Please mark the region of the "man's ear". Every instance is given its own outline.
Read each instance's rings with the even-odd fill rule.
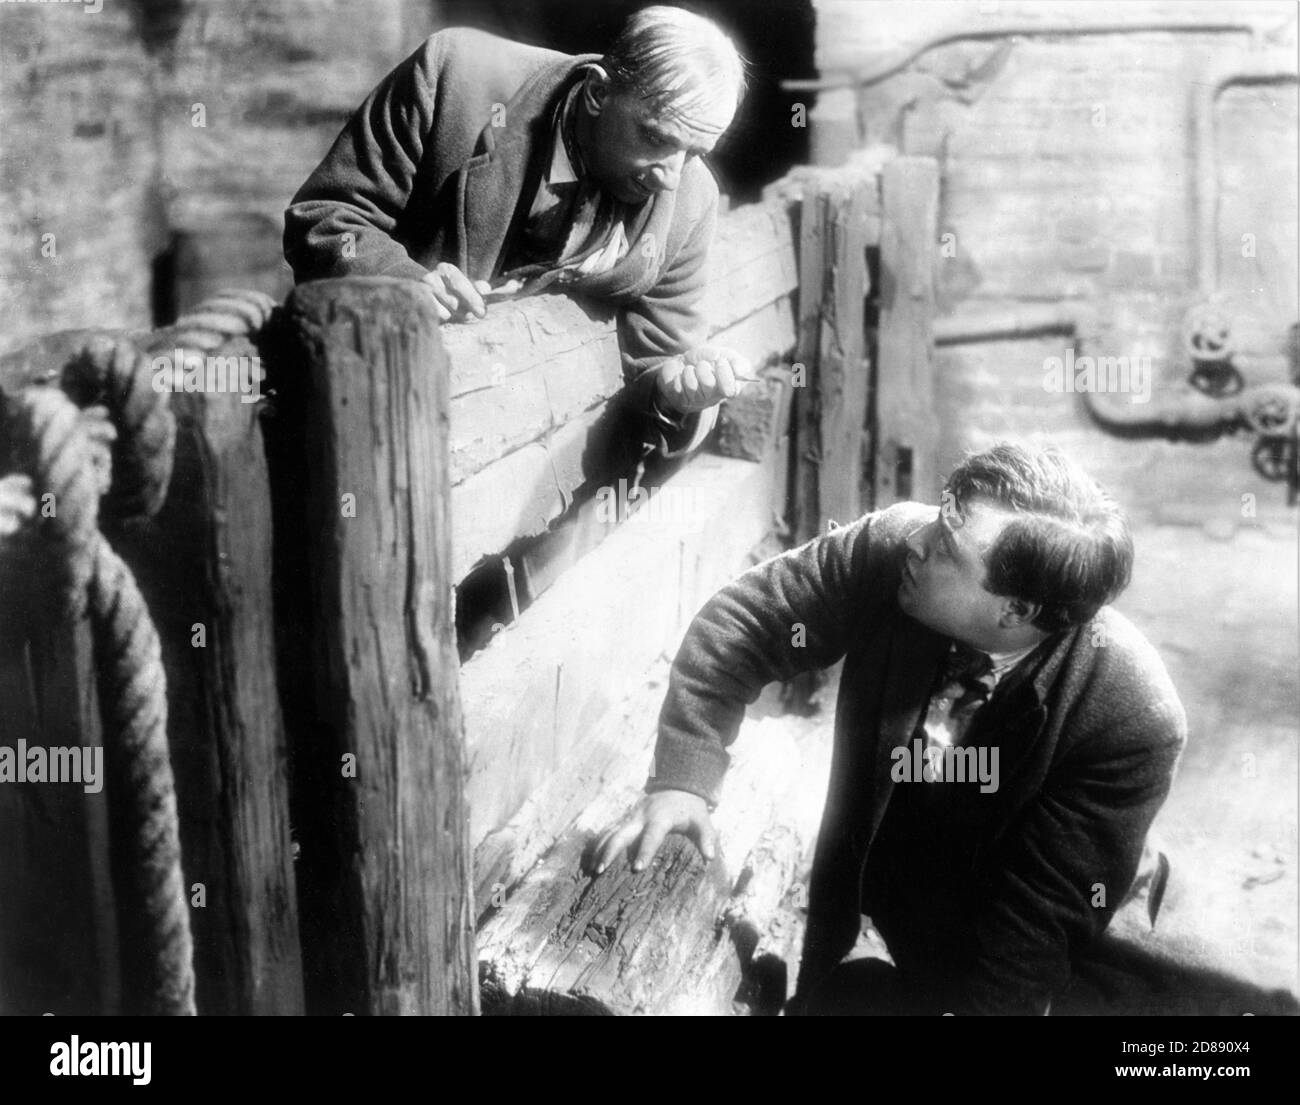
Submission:
[[[584,107],[590,115],[596,116],[600,114],[609,95],[611,84],[608,74],[601,66],[594,64],[590,67],[582,86],[580,97]]]
[[[999,618],[999,625],[1003,628],[1017,628],[1023,626],[1031,625],[1041,612],[1041,604],[1017,598],[1008,598],[1004,601]]]

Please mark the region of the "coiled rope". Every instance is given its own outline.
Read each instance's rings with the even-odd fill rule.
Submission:
[[[276,305],[268,295],[243,291],[220,293],[171,327],[136,341],[97,333],[71,332],[45,339],[35,357],[38,371],[19,375],[21,390],[3,399],[0,480],[0,585],[6,609],[43,613],[30,582],[52,574],[55,611],[66,617],[89,616],[107,762],[112,873],[119,929],[125,1012],[156,1015],[193,1015],[196,1011],[192,944],[181,859],[175,788],[168,747],[166,682],[158,635],[131,572],[100,531],[100,513],[119,522],[157,513],[167,495],[176,430],[167,392],[153,389],[148,351],[175,348],[210,352],[236,337],[254,338],[266,325]],[[36,512],[48,494],[55,509]]]

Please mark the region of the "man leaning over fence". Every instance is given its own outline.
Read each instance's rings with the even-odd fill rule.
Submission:
[[[710,345],[701,303],[719,204],[717,185],[704,161],[734,118],[745,88],[744,63],[726,34],[706,19],[675,8],[653,6],[633,15],[606,55],[566,55],[458,27],[437,32],[386,77],[365,100],[286,210],[285,253],[298,281],[354,275],[388,275],[422,280],[433,289],[443,321],[481,317],[493,296],[561,290],[617,306],[628,402],[649,421],[661,452],[674,456],[696,447],[714,424],[717,403],[736,394],[749,370],[735,350]]]

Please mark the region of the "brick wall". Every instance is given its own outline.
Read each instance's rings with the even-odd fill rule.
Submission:
[[[823,93],[813,113],[813,149],[833,161],[853,144],[893,143],[906,153],[936,156],[944,169],[939,233],[952,235],[939,267],[939,310],[964,313],[1048,302],[1086,307],[1097,323],[1085,340],[1094,355],[1151,355],[1156,388],[1180,387],[1190,367],[1180,339],[1184,314],[1199,299],[1194,191],[1196,147],[1191,105],[1198,84],[1263,56],[1295,58],[1295,8],[1289,4],[1216,5],[1027,3],[875,3],[817,0],[819,61],[824,73],[880,69],[938,34],[991,31],[999,26],[1081,28],[1082,21],[1223,19],[1249,22],[1277,34],[1147,29],[1120,34],[1000,36],[953,42],[927,51],[866,88]],[[1240,515],[1241,493],[1277,504],[1285,493],[1252,472],[1247,436],[1204,444],[1118,439],[1095,426],[1078,396],[1045,393],[1043,362],[1072,342],[1061,338],[952,346],[939,352],[937,397],[947,465],[963,451],[1002,436],[1052,438],[1087,461],[1099,477],[1113,483],[1136,514],[1230,526]],[[1239,348],[1261,359],[1252,382],[1282,379],[1286,329],[1297,317],[1297,96],[1294,82],[1225,89],[1215,105],[1215,174],[1221,191],[1216,226],[1220,293],[1235,319]]]
[[[154,266],[176,233],[206,233],[218,242],[226,228],[256,226],[246,246],[277,265],[283,208],[368,90],[434,28],[438,7],[427,0],[178,0],[108,0],[97,13],[80,4],[0,4],[0,352],[51,330],[86,326],[143,327],[154,323]],[[288,286],[287,266],[269,273]]]

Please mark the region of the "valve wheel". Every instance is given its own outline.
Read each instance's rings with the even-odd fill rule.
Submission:
[[[1257,433],[1264,436],[1284,436],[1289,434],[1296,421],[1300,394],[1295,388],[1275,386],[1255,389],[1245,406],[1244,414],[1251,428]]]
[[[1231,316],[1221,305],[1207,301],[1191,307],[1184,319],[1183,338],[1186,351],[1194,361],[1227,361],[1235,351]]]
[[[1270,482],[1279,482],[1289,479],[1294,464],[1293,443],[1289,437],[1272,436],[1259,438],[1252,452],[1252,464],[1259,475]]]

